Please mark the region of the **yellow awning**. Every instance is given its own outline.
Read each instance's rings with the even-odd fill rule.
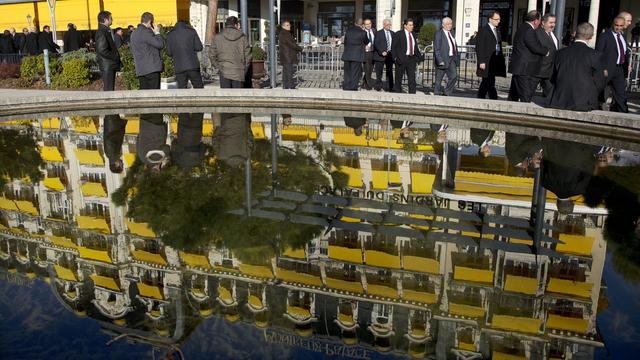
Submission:
[[[436,294],[419,291],[411,290],[407,289],[403,289],[403,299],[409,301],[413,301],[425,304],[435,304],[437,301],[437,296]]]
[[[536,334],[540,331],[540,327],[543,322],[539,319],[530,318],[524,317],[520,317],[505,315],[493,315],[492,322],[492,328],[509,331],[514,331],[523,333]]]
[[[107,194],[102,184],[101,183],[87,182],[83,184],[82,183],[81,189],[83,196],[92,197],[101,197],[103,198],[107,196]]]
[[[485,311],[482,307],[474,306],[463,304],[458,304],[449,302],[449,314],[454,315],[463,316],[473,318],[479,318],[484,317]]]
[[[348,176],[348,180],[347,187],[361,188],[363,187],[362,174],[361,169],[345,166],[341,166],[339,170],[340,172],[344,173]]]
[[[70,269],[61,266],[56,264],[54,267],[58,278],[64,280],[77,282],[78,280],[76,274]]]
[[[159,254],[149,252],[142,250],[135,250],[131,252],[132,257],[137,260],[149,263],[152,263],[160,265],[165,266],[167,265],[167,261]]]
[[[284,281],[291,283],[300,283],[313,286],[322,287],[322,282],[319,276],[309,275],[311,274],[300,273],[293,271],[280,268],[276,268],[276,277]]]
[[[434,183],[435,179],[435,174],[428,174],[413,172],[411,172],[411,192],[419,194],[432,194],[432,187]]]
[[[550,278],[549,282],[547,286],[547,292],[575,296],[582,298],[590,298],[592,292],[593,284],[584,282],[576,282],[569,280],[553,278]]]
[[[505,283],[504,288],[507,291],[521,293],[531,295],[535,295],[537,291],[538,287],[538,280],[535,278],[524,277],[507,274]]]
[[[97,129],[93,119],[88,117],[71,117],[71,121],[74,131],[79,133],[92,134],[97,134]]]
[[[300,249],[296,249],[288,248],[283,252],[283,256],[292,258],[301,259],[305,259],[306,257],[304,248]]]
[[[95,285],[95,286],[119,292],[121,289],[116,281],[117,280],[110,277],[103,276],[95,274],[90,275],[90,276],[93,281]]]
[[[497,351],[493,351],[492,354],[492,360],[526,360],[528,359],[524,356],[502,353]]]
[[[142,297],[151,298],[159,300],[163,300],[164,296],[162,292],[162,290],[159,286],[144,284],[146,283],[137,282],[137,286],[139,293]]]
[[[63,162],[63,158],[60,152],[57,147],[51,146],[41,146],[40,149],[41,158],[45,161],[54,162]]]
[[[78,246],[70,239],[69,238],[50,235],[45,236],[54,244],[63,247],[68,248],[77,249]]]
[[[335,260],[338,260],[348,262],[362,264],[362,253],[360,249],[355,249],[338,246],[329,245],[328,254],[329,257]]]
[[[246,264],[240,264],[239,267],[241,273],[251,276],[265,279],[269,279],[273,278],[273,274],[271,268],[267,266],[252,265]]]
[[[259,140],[263,140],[266,138],[265,135],[264,128],[263,124],[259,123],[251,123],[251,128],[254,139]]]
[[[79,255],[81,258],[93,260],[108,263],[112,263],[112,260],[109,255],[107,251],[97,250],[91,249],[84,247],[78,246]]]
[[[326,283],[329,288],[341,290],[356,293],[364,293],[362,285],[360,280],[354,281],[349,281],[327,277],[326,278]]]
[[[0,11],[3,15],[0,18],[0,29],[4,29],[15,28],[17,32],[21,33],[21,29],[29,26],[27,15],[30,15],[35,21],[35,7],[33,2],[28,3],[21,3],[0,5]],[[45,20],[49,15],[48,10],[46,13]]]
[[[389,298],[398,299],[399,299],[399,295],[397,289],[382,285],[372,284],[367,284],[367,290],[368,294],[371,294]]]
[[[558,243],[556,249],[558,252],[587,257],[591,255],[594,241],[593,237],[577,235],[560,234],[559,239],[565,243]]]
[[[180,251],[179,254],[182,259],[188,266],[196,268],[211,269],[211,265],[208,260],[206,256],[195,254],[188,253]]]
[[[104,166],[104,161],[102,157],[98,151],[92,150],[88,150],[76,149],[76,155],[78,160],[80,164],[85,165]]]
[[[390,171],[390,172],[382,170],[372,170],[372,185],[373,189],[378,190],[384,190],[389,188],[389,184],[402,184],[401,179],[399,171]]]
[[[126,221],[127,229],[128,227],[130,233],[144,237],[152,238],[156,238],[156,234],[150,229],[148,223],[137,223],[131,220],[127,219]]]
[[[137,135],[139,134],[139,130],[140,120],[138,119],[133,119],[127,118],[127,123],[125,129],[125,134],[133,135]]]
[[[49,118],[46,118],[42,119],[42,128],[45,129],[49,129],[58,130],[60,127],[60,119],[57,117],[53,117]]]
[[[0,209],[12,211],[19,211],[17,206],[15,202],[13,200],[7,199],[4,197],[0,197]]]
[[[386,253],[380,251],[372,250],[365,250],[365,257],[367,265],[379,267],[383,268],[400,269],[400,258],[399,256]]]
[[[478,269],[471,268],[460,266],[455,266],[454,273],[454,280],[461,281],[466,281],[487,284],[493,284],[493,279],[494,273],[492,270]]]
[[[225,303],[230,304],[234,301],[230,290],[223,286],[218,286],[218,298],[219,298],[225,302]]]
[[[368,145],[365,135],[357,136],[355,135],[352,129],[348,129],[333,129],[333,140],[334,144],[340,145],[357,146],[366,146]]]
[[[250,305],[256,309],[260,309],[264,307],[261,299],[254,295],[249,295],[248,302]]]
[[[56,21],[56,26],[59,31],[66,31],[68,23],[73,23],[77,26],[78,30],[96,30],[98,25],[97,20],[97,15],[100,10],[100,4],[99,0],[58,0],[55,7]],[[41,1],[36,4],[38,10],[36,14],[41,28],[45,24],[51,25],[49,8],[46,1]],[[34,11],[29,14],[33,16],[35,21]]]
[[[403,256],[403,266],[404,270],[426,273],[439,274],[439,263],[437,260],[415,256]]]
[[[144,0],[103,0],[104,8],[112,12],[113,21],[112,28],[120,27],[125,28],[131,24],[135,26],[140,23],[140,17],[142,13],[149,12],[153,14],[155,23],[165,26],[171,26],[175,24],[179,18],[188,21],[189,12],[189,4],[188,0],[156,0],[152,1]]]
[[[103,233],[107,234],[111,233],[110,229],[105,219],[101,218],[97,218],[88,216],[82,216],[78,215],[80,216],[76,216],[76,220],[80,229],[89,230],[94,230]]]
[[[288,306],[287,310],[287,314],[288,313],[298,318],[303,319],[307,319],[311,317],[311,315],[310,311],[301,307],[295,306]]]
[[[586,333],[589,323],[588,319],[566,317],[553,314],[549,314],[546,324],[546,328],[554,329],[570,331],[576,333],[582,334]]]
[[[130,168],[131,168],[134,163],[136,158],[136,154],[134,153],[124,153],[123,156],[124,161],[129,169]]]
[[[212,136],[215,129],[213,123],[212,124],[211,120],[203,120],[202,135],[205,136]]]
[[[15,203],[18,208],[18,211],[23,213],[27,213],[33,215],[38,215],[39,213],[38,209],[36,208],[32,202],[24,200],[16,200]]]
[[[61,191],[65,189],[65,188],[59,177],[56,177],[52,178],[45,178],[43,181],[43,185],[49,189],[56,191]]]

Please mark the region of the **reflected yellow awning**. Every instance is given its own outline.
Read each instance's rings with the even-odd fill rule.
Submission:
[[[39,213],[38,209],[36,208],[32,202],[24,200],[16,200],[15,203],[17,207],[19,212],[26,213],[33,215],[38,215]]]
[[[317,139],[317,131],[314,126],[298,125],[290,125],[283,129],[282,130],[282,136],[283,140],[300,141],[313,140]]]
[[[333,140],[334,144],[340,145],[355,146],[367,146],[368,144],[365,135],[356,136],[351,128],[347,129],[341,129],[333,128]]]
[[[96,286],[99,287],[115,291],[121,291],[121,289],[116,280],[110,277],[103,276],[95,274],[90,275],[90,276]]]
[[[362,254],[361,249],[355,249],[339,246],[329,245],[328,256],[333,259],[348,262],[362,264]]]
[[[44,118],[41,123],[43,129],[51,129],[56,130],[60,128],[60,119],[57,117],[52,117],[50,118]]]
[[[576,282],[569,280],[553,278],[550,278],[549,282],[547,286],[547,292],[575,296],[582,298],[590,298],[592,292],[593,284],[584,282]]]
[[[50,178],[46,177],[43,181],[43,185],[49,189],[52,190],[57,191],[61,191],[65,189],[64,185],[58,177]]]
[[[104,161],[102,157],[98,151],[93,150],[89,150],[77,149],[76,152],[76,156],[80,164],[85,165],[104,166]]]
[[[419,291],[411,290],[407,289],[403,289],[403,299],[409,301],[413,301],[425,304],[435,304],[437,301],[437,296],[436,294]]]
[[[126,222],[127,227],[130,233],[144,237],[152,238],[156,238],[156,234],[150,228],[148,224],[149,223],[137,223],[131,220],[127,219]]]
[[[162,290],[159,286],[144,284],[146,283],[137,282],[137,286],[140,296],[148,298],[151,298],[159,300],[163,300],[164,296],[162,292]]]
[[[253,307],[256,309],[260,309],[264,307],[262,300],[258,297],[254,295],[250,295],[248,299],[248,303]]]
[[[78,279],[74,271],[56,264],[54,267],[58,278],[63,280],[76,282],[79,280]]]
[[[208,260],[206,256],[195,254],[188,253],[180,251],[179,254],[182,259],[188,266],[196,268],[211,269],[211,265]]]
[[[386,253],[380,251],[372,250],[365,250],[365,259],[367,265],[379,267],[383,268],[400,269],[400,258],[399,256]]]
[[[372,170],[372,185],[373,189],[378,190],[384,190],[388,188],[390,184],[400,184],[402,183],[399,171],[392,171],[376,170]]]
[[[110,229],[105,219],[101,218],[97,218],[88,216],[76,216],[76,220],[80,229],[89,230],[94,230],[103,233],[107,234],[111,233]]]
[[[435,179],[435,174],[427,174],[421,173],[411,172],[411,192],[419,194],[432,194],[432,187],[434,183]]]
[[[293,271],[280,268],[276,268],[276,277],[284,281],[291,283],[300,283],[313,286],[322,287],[322,282],[319,276],[312,275]]]
[[[339,312],[337,318],[339,322],[347,326],[351,326],[355,324],[353,317],[353,315],[344,314]]]
[[[304,248],[300,249],[296,249],[288,248],[281,254],[286,257],[294,258],[299,259],[305,259],[306,257]]]
[[[205,136],[212,136],[215,129],[215,128],[211,120],[203,120],[202,135]]]
[[[15,202],[13,200],[7,199],[4,197],[0,197],[0,209],[12,211],[19,211],[17,206]]]
[[[149,252],[141,250],[135,250],[131,252],[132,257],[137,260],[149,263],[152,263],[160,265],[165,266],[167,265],[167,261],[159,254]]]
[[[462,350],[471,351],[475,352],[476,351],[476,347],[475,344],[462,342],[463,341],[459,341],[458,344],[458,348]]]
[[[362,286],[361,281],[357,280],[358,281],[349,281],[327,277],[326,280],[327,287],[340,290],[356,293],[364,293]]]
[[[54,244],[63,247],[68,248],[77,249],[78,246],[70,239],[65,237],[56,236],[50,235],[46,235],[47,238]]]
[[[473,318],[479,318],[484,317],[485,311],[482,307],[463,304],[458,304],[449,302],[449,314],[454,315],[463,316]]]
[[[218,286],[218,298],[219,298],[225,302],[225,303],[230,304],[234,301],[230,290],[223,286]]]
[[[565,243],[558,243],[556,247],[556,251],[569,254],[588,257],[591,256],[594,241],[593,237],[577,235],[560,234],[559,239]]]
[[[508,354],[496,351],[492,351],[492,360],[526,360],[528,359],[524,356],[511,354]]]
[[[140,120],[138,119],[133,119],[127,118],[127,123],[125,129],[125,134],[133,135],[137,135],[139,134],[139,130]]]
[[[535,278],[524,277],[507,274],[505,283],[504,288],[507,291],[521,293],[531,295],[535,295],[537,291],[538,287],[538,280]]]
[[[103,198],[107,196],[107,194],[102,184],[101,183],[87,182],[83,184],[82,183],[81,189],[83,196],[92,197],[101,197]]]
[[[367,284],[367,293],[384,297],[396,299],[400,299],[399,298],[398,290],[396,288],[392,288],[388,286],[381,285],[375,284]]]
[[[346,174],[348,176],[348,180],[347,187],[363,188],[364,184],[362,180],[362,174],[361,169],[352,167],[344,166],[340,166],[339,171]]]
[[[371,147],[383,148],[398,149],[402,149],[403,145],[394,140],[393,139],[389,142],[386,136],[383,138],[379,137],[376,139],[370,139],[368,142],[368,146]]]
[[[426,273],[439,274],[439,263],[437,260],[415,256],[403,256],[403,266],[404,270]]]
[[[460,266],[455,266],[454,273],[454,280],[461,281],[466,281],[487,284],[492,284],[493,280],[494,272],[491,270],[481,269],[477,269]]]
[[[63,158],[60,152],[57,147],[51,146],[41,146],[40,149],[41,158],[45,161],[54,162],[63,162]]]
[[[263,140],[266,138],[263,124],[259,123],[251,123],[251,128],[254,139],[259,140]]]
[[[71,123],[75,132],[89,134],[93,135],[97,134],[97,129],[93,119],[88,117],[71,117]],[[65,28],[66,30],[66,25]]]
[[[97,250],[91,249],[84,247],[80,246],[78,247],[79,255],[81,258],[93,260],[108,263],[112,263],[112,260],[107,251]]]
[[[536,334],[539,332],[542,321],[538,319],[524,317],[520,317],[505,315],[493,315],[492,322],[492,328],[509,331],[514,331],[523,333]]]
[[[124,153],[123,156],[124,161],[129,169],[130,168],[131,168],[134,163],[136,158],[136,154],[134,153]]]
[[[553,314],[549,314],[546,324],[546,328],[554,329],[570,331],[576,333],[582,334],[586,333],[589,323],[588,319],[566,317],[558,315]]]
[[[269,279],[273,278],[273,274],[271,268],[267,266],[252,265],[246,264],[240,264],[239,267],[241,273],[251,276],[265,279]]]
[[[301,307],[295,306],[288,306],[287,311],[289,314],[301,319],[306,319],[311,318],[311,315],[310,311]]]

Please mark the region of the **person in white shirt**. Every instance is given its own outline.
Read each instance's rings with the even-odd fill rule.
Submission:
[[[442,95],[442,88],[441,84],[445,74],[447,75],[447,84],[443,95],[450,96],[455,88],[457,77],[458,51],[456,42],[452,32],[453,23],[451,18],[445,17],[442,21],[442,29],[435,34],[434,45],[434,59],[436,71],[435,80],[435,86],[434,91],[435,95]]]
[[[556,52],[559,48],[559,42],[553,32],[556,25],[556,15],[547,12],[543,17],[541,26],[535,30],[535,34],[538,40],[548,51],[548,56],[543,57],[538,74],[535,76],[533,84],[534,93],[539,83],[542,88],[544,97],[548,98],[551,94],[553,86],[550,80],[553,72],[553,65]]]
[[[396,67],[396,72],[394,88],[394,92],[402,93],[402,80],[404,75],[407,75],[409,94],[416,94],[416,69],[417,63],[424,60],[423,56],[420,51],[417,43],[416,38],[413,34],[414,24],[412,19],[408,18],[403,21],[403,30],[397,32],[392,41],[392,48],[391,52],[393,56]]]
[[[391,53],[392,44],[392,40],[395,33],[391,29],[391,20],[386,18],[383,22],[383,28],[377,32],[375,36],[373,58],[375,64],[376,80],[375,90],[380,91],[383,87],[382,78],[383,68],[386,68],[386,76],[387,84],[385,90],[388,91],[393,91],[393,57]]]

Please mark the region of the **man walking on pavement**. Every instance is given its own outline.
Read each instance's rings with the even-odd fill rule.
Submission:
[[[420,51],[413,33],[414,25],[412,18],[408,18],[403,21],[403,30],[396,33],[393,40],[392,51],[396,67],[395,86],[394,91],[402,94],[402,81],[405,73],[408,81],[408,89],[410,94],[416,94],[416,71],[417,63],[424,60],[423,56]]]
[[[391,53],[392,41],[394,33],[391,29],[391,22],[388,18],[383,21],[383,28],[377,32],[375,36],[373,57],[376,75],[375,89],[379,91],[383,88],[382,78],[383,68],[386,68],[386,75],[387,85],[385,89],[387,91],[393,91],[394,86],[393,83],[393,56]]]
[[[302,48],[296,42],[291,33],[291,24],[288,20],[281,23],[281,29],[279,33],[278,40],[279,49],[278,53],[280,62],[283,66],[282,75],[282,85],[284,89],[295,89],[296,86],[295,81],[295,67],[298,62],[298,54],[302,52]]]
[[[442,95],[442,88],[441,84],[445,74],[447,75],[447,84],[445,88],[444,95],[451,96],[455,87],[457,79],[458,52],[455,39],[451,32],[453,25],[452,19],[446,16],[442,21],[442,29],[435,34],[434,45],[434,59],[436,71],[435,82],[435,87],[434,91],[435,95]]]
[[[375,85],[372,78],[373,66],[374,43],[375,39],[375,33],[372,27],[372,23],[370,19],[364,19],[364,29],[367,35],[369,42],[365,47],[365,54],[363,66],[364,70],[363,87],[367,90],[371,90]]]
[[[510,65],[509,72],[513,74],[509,94],[509,100],[514,101],[531,102],[534,91],[535,76],[539,73],[543,57],[549,55],[549,50],[540,44],[535,34],[535,30],[541,25],[541,14],[536,10],[532,10],[526,14],[524,23],[519,26],[514,38],[513,52],[510,59]]]
[[[542,26],[535,30],[535,34],[540,44],[548,50],[548,56],[545,56],[542,60],[540,68],[534,79],[534,81],[532,85],[534,94],[538,84],[541,84],[544,98],[548,98],[551,94],[553,86],[550,80],[553,70],[553,66],[556,52],[559,48],[559,43],[553,32],[556,24],[556,16],[550,13],[546,13],[542,19]]]
[[[488,93],[489,99],[497,99],[497,91],[495,85],[495,76],[506,77],[506,71],[504,55],[502,51],[501,36],[498,26],[501,19],[499,11],[491,10],[488,15],[488,23],[479,30],[476,39],[476,47],[475,47],[477,62],[477,75],[482,78],[478,91],[477,98],[485,99]]]
[[[624,17],[616,17],[613,22],[610,30],[601,33],[596,42],[596,50],[602,54],[603,64],[607,78],[607,85],[611,87],[615,103],[612,107],[613,111],[628,112],[626,89],[626,79],[628,75],[628,69],[630,58],[630,52],[626,42],[623,36],[625,21]]]
[[[362,77],[362,66],[365,59],[365,46],[370,42],[366,32],[362,29],[361,24],[356,24],[349,27],[344,38],[344,49],[342,57],[343,63],[344,61],[343,90],[353,91],[357,91],[359,82]]]

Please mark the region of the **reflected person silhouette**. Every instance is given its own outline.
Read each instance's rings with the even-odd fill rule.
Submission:
[[[204,113],[182,113],[177,116],[179,117],[177,137],[173,140],[171,147],[171,152],[172,162],[182,169],[189,170],[197,166],[201,165],[205,154],[205,149],[202,143],[203,119]]]
[[[104,115],[103,126],[104,150],[105,154],[109,161],[109,167],[111,172],[116,173],[121,173],[123,170],[122,151],[122,147],[127,123],[127,119],[123,119],[117,114]]]
[[[254,140],[251,128],[251,114],[247,113],[234,114],[230,113],[220,113],[220,126],[216,127],[213,136],[213,150],[218,159],[222,160],[228,165],[232,167],[237,167],[243,165],[250,156],[254,145]]]
[[[137,142],[137,149],[138,159],[142,161],[148,168],[155,171],[159,171],[167,159],[169,150],[166,144],[167,134],[167,127],[162,114],[140,114],[140,127]]]

